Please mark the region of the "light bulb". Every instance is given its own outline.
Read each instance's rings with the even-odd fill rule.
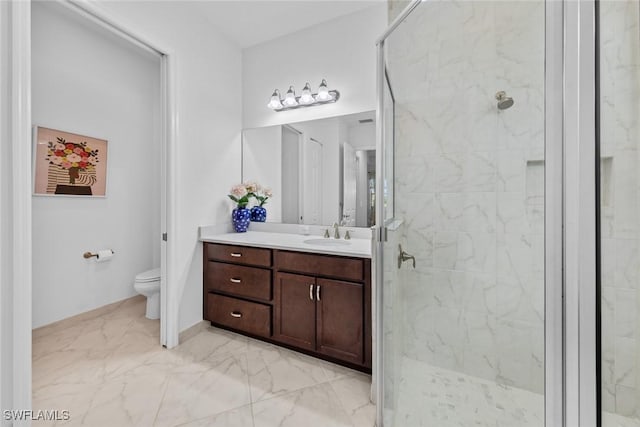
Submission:
[[[325,79],[323,79],[319,87],[317,96],[317,100],[320,101],[329,101],[333,98],[329,91],[327,87],[327,83]]]
[[[276,88],[273,93],[270,102],[266,105],[270,108],[275,110],[279,110],[283,108],[283,106],[280,97],[279,92]]]
[[[285,98],[283,102],[284,106],[289,107],[297,106],[299,104],[298,103],[295,97],[295,92],[293,86],[290,86],[290,87],[285,96]]]
[[[312,95],[311,91],[310,84],[307,82],[302,91],[302,93],[299,99],[299,103],[303,105],[308,105],[312,104],[316,101],[315,100]]]

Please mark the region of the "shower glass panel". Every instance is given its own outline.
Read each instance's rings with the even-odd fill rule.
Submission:
[[[383,423],[385,427],[454,426],[544,427],[544,202],[544,143],[545,1],[453,2],[421,2],[382,42],[385,78],[382,91],[384,175],[393,185],[394,210],[385,219],[386,239],[382,244]],[[400,250],[406,251],[406,262],[399,260]]]
[[[600,119],[599,133],[600,215],[600,332],[601,357],[600,394],[602,427],[640,427],[640,168],[640,47],[639,4],[637,0],[599,1],[599,97]]]

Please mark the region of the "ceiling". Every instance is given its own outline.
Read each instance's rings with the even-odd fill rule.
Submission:
[[[206,1],[193,2],[198,6],[201,13],[217,30],[242,48],[253,46],[321,23],[341,16],[350,14],[367,8],[384,0],[290,0],[286,1],[278,0],[244,0],[226,1],[210,0]]]

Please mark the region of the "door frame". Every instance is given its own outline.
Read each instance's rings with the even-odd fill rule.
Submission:
[[[324,177],[322,167],[324,163],[324,144],[311,136],[305,132],[301,132],[301,153],[302,159],[300,175],[302,185],[299,188],[301,194],[300,201],[302,205],[301,215],[303,218],[302,224],[311,224],[308,221],[310,215],[306,215],[310,212],[308,202],[309,204],[310,197],[308,197],[309,193],[313,193],[315,200],[319,205],[317,213],[318,217],[318,222],[311,225],[318,225],[322,223],[323,215],[322,203],[324,195],[323,182]],[[310,155],[310,150],[311,144],[316,144],[319,148],[321,154],[319,158],[322,166],[319,169],[319,178],[316,187],[317,192],[312,191],[310,192],[305,191],[305,184],[307,184],[307,180],[305,178],[304,171],[308,169],[306,165]]]
[[[10,266],[13,282],[11,287],[12,301],[12,313],[3,314],[3,318],[11,318],[12,326],[10,361],[2,366],[12,367],[12,373],[3,370],[2,375],[10,374],[11,398],[3,397],[3,402],[10,401],[14,409],[30,409],[32,400],[32,242],[31,200],[32,195],[31,134],[31,35],[30,31],[31,9],[29,2],[14,1],[9,3],[8,21],[11,27],[9,45],[9,70],[2,70],[10,74],[9,89],[11,93],[10,111],[10,129],[11,139],[10,144],[12,157],[10,170],[12,194],[12,205],[7,213],[9,218],[3,219],[13,231],[10,245],[12,250]],[[31,425],[29,420],[13,420],[16,426]]]
[[[564,253],[565,331],[565,426],[597,427],[599,421],[598,388],[597,304],[597,213],[598,208],[597,193],[598,184],[596,171],[598,162],[596,140],[596,2],[592,0],[571,1],[564,0],[564,31],[565,37],[564,74],[564,230],[565,246]]]
[[[12,241],[13,257],[12,268],[13,278],[12,349],[13,369],[12,402],[13,408],[30,409],[32,400],[32,222],[32,163],[31,74],[31,3],[27,1],[12,1],[10,5],[9,20],[11,24],[10,57],[11,120],[12,180],[13,200],[10,220],[13,231]],[[178,345],[178,323],[179,303],[174,252],[176,211],[175,204],[177,169],[175,158],[177,146],[176,55],[172,49],[160,45],[150,36],[126,26],[96,3],[91,1],[57,0],[57,3],[73,10],[135,45],[160,54],[161,64],[161,160],[161,225],[163,233],[167,233],[170,239],[161,242],[161,319],[160,344],[168,348]],[[16,421],[15,425],[27,425],[28,421]]]
[[[297,150],[298,148],[297,171],[298,177],[297,208],[298,212],[296,222],[298,224],[303,224],[303,220],[301,218],[303,207],[303,198],[302,179],[301,179],[303,171],[302,165],[303,159],[303,134],[290,124],[282,125],[282,139],[284,139],[284,132],[290,132],[297,136]],[[244,178],[244,171],[243,176]]]

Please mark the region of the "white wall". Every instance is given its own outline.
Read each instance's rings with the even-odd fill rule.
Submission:
[[[271,222],[282,222],[282,126],[275,126],[262,129],[248,129],[243,132],[243,181],[257,181],[262,185],[272,189],[273,195],[267,202],[268,215],[267,220]],[[256,201],[251,199],[250,206],[254,205]]]
[[[357,124],[349,127],[348,132],[348,141],[356,150],[363,149],[375,149],[376,143],[376,130],[375,123],[365,123],[363,124]]]
[[[375,42],[386,28],[387,12],[385,2],[367,9],[243,50],[243,127],[248,128],[304,121],[371,110],[376,109],[376,47]],[[323,78],[327,79],[330,89],[338,89],[341,93],[341,99],[335,104],[284,112],[275,112],[266,107],[273,90],[277,88],[284,94],[290,85],[294,85],[298,95],[307,80],[315,91]]]
[[[175,253],[168,255],[175,259],[178,271],[173,273],[178,286],[176,293],[167,297],[180,299],[179,328],[183,330],[202,320],[202,244],[198,242],[198,226],[205,224],[218,224],[229,222],[232,205],[226,196],[230,187],[241,179],[241,89],[241,50],[218,34],[204,18],[181,2],[119,2],[103,1],[98,4],[118,22],[142,35],[173,54],[176,60],[177,123],[176,184],[176,235],[168,238],[174,239]]]
[[[107,167],[107,198],[85,198],[33,196],[33,328],[37,327],[135,295],[133,280],[137,273],[159,266],[160,246],[160,62],[159,58],[110,33],[64,7],[54,3],[34,2],[32,9],[32,115],[35,124],[108,140]],[[100,264],[82,257],[84,251],[96,251],[104,248],[112,248],[117,255],[109,262]]]

